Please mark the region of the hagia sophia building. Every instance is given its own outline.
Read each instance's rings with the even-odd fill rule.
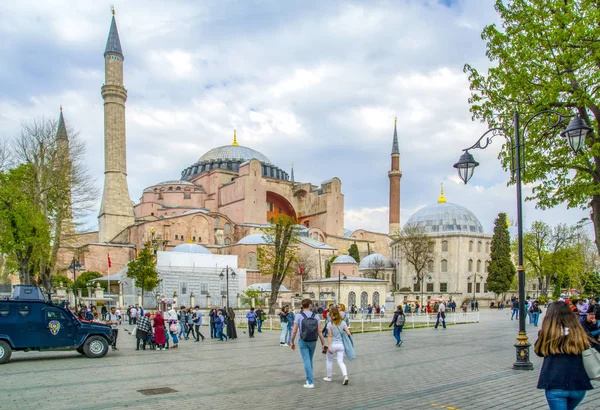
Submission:
[[[421,293],[414,286],[410,267],[403,260],[397,244],[393,244],[390,235],[400,230],[400,154],[396,124],[393,131],[389,182],[389,233],[380,233],[363,230],[344,230],[344,197],[341,179],[333,177],[319,184],[295,181],[293,167],[289,174],[264,154],[239,144],[234,130],[231,144],[211,149],[183,170],[179,179],[172,178],[146,187],[138,203],[131,202],[128,188],[126,160],[126,108],[127,92],[124,86],[124,56],[113,12],[105,52],[105,82],[100,91],[104,102],[105,178],[97,232],[78,233],[75,240],[63,244],[59,252],[59,270],[68,271],[73,256],[88,270],[112,275],[123,271],[147,241],[151,241],[158,252],[186,252],[237,257],[237,268],[246,272],[239,288],[270,282],[270,277],[261,275],[257,268],[257,248],[263,244],[263,230],[273,216],[284,214],[296,218],[300,227],[299,253],[315,259],[314,268],[303,289],[304,293],[321,300],[322,292],[336,301],[335,292],[339,290],[343,303],[356,304],[394,302],[392,291],[400,292],[402,299],[418,298]],[[489,258],[490,235],[485,234],[476,216],[464,207],[447,203],[444,198],[410,218],[428,228],[440,249],[430,267],[431,277],[427,282],[428,297],[441,297],[462,300],[469,297],[467,279],[479,272],[479,283],[484,283],[487,275],[483,267]],[[375,279],[362,274],[373,267],[368,264],[375,259],[383,264]],[[291,278],[284,283],[297,296],[301,291],[299,281]],[[346,251],[353,243],[358,246],[361,260],[358,264]],[[325,264],[335,255],[344,255],[332,264],[331,278],[325,278]],[[482,291],[478,299],[491,298],[479,284],[473,285]],[[343,291],[336,280],[342,271],[345,278]],[[64,127],[62,111],[59,128]],[[201,289],[193,292],[200,296]]]

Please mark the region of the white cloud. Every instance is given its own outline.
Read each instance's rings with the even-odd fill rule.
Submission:
[[[176,177],[210,148],[231,143],[233,129],[237,129],[239,143],[259,150],[284,169],[295,161],[296,180],[317,183],[336,175],[343,180],[347,228],[387,231],[388,176],[394,119],[397,115],[402,167],[402,222],[420,207],[438,200],[440,182],[446,182],[447,199],[472,209],[488,231],[498,211],[514,211],[514,186],[506,187],[508,176],[496,160],[501,139],[484,151],[473,152],[480,164],[469,186],[459,181],[452,166],[463,151],[485,131],[486,125],[472,122],[467,101],[469,90],[462,64],[469,63],[484,71],[489,64],[480,35],[483,26],[498,21],[492,0],[463,0],[449,7],[438,1],[414,2],[313,2],[258,3],[237,1],[225,8],[219,2],[149,2],[140,0],[116,1],[116,17],[125,58],[124,82],[128,91],[127,112],[128,171],[131,196],[137,199],[145,186]],[[101,185],[103,176],[103,103],[99,92],[104,80],[103,54],[110,21],[109,6],[92,2],[22,0],[5,4],[0,19],[1,49],[11,62],[0,62],[0,138],[18,134],[21,122],[39,116],[56,117],[61,103],[67,120],[88,144],[88,165]],[[549,217],[559,221],[575,221],[587,213],[562,207],[544,213],[526,204],[526,221]]]

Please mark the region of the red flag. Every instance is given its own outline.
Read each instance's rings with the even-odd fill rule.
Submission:
[[[301,263],[299,266],[299,274],[302,275],[303,275],[303,266]]]
[[[108,268],[111,268],[112,266],[111,262],[110,255],[108,252],[107,254]]]

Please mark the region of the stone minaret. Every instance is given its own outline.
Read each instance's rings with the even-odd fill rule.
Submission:
[[[123,230],[134,223],[134,216],[132,203],[128,192],[126,164],[126,139],[125,116],[125,104],[127,97],[127,92],[123,85],[123,63],[124,57],[122,51],[113,10],[113,14],[104,56],[105,62],[105,83],[102,89],[102,96],[104,100],[105,174],[103,195],[99,217],[99,242],[109,242]]]
[[[389,234],[397,234],[400,230],[400,181],[403,173],[400,170],[400,156],[397,133],[397,119],[394,120],[394,129],[393,142],[391,156],[391,169],[388,173],[390,182],[389,203]]]
[[[71,165],[69,141],[61,105],[56,138],[57,158],[58,171],[62,174],[66,189],[62,190],[60,197],[56,198],[57,213],[56,218],[59,223],[55,227],[55,238],[59,238],[56,245],[65,246],[70,246],[75,238],[75,233],[73,225],[71,194]]]

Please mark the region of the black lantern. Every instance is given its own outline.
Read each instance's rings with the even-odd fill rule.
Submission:
[[[581,118],[578,116],[571,120],[566,130],[559,134],[563,137],[567,139],[569,145],[576,155],[583,147],[585,143],[585,137],[594,130]]]
[[[466,185],[473,175],[475,167],[479,166],[479,163],[474,159],[473,155],[466,150],[461,156],[458,162],[454,164],[454,169],[455,167],[458,171],[459,176]]]

